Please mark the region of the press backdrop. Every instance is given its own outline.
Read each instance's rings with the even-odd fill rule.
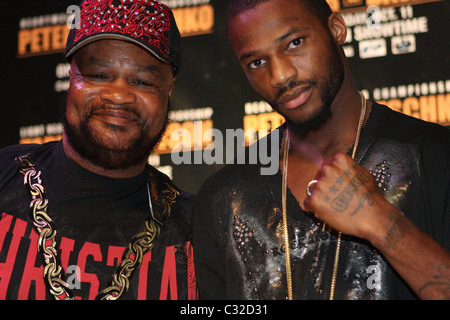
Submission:
[[[225,146],[237,144],[231,137],[233,133],[248,132],[246,143],[251,143],[258,135],[250,134],[260,129],[272,130],[284,122],[250,87],[228,44],[224,30],[224,15],[228,0],[169,0],[164,2],[172,8],[182,35],[182,65],[171,100],[173,112],[166,135],[155,154],[148,161],[168,174],[183,189],[195,193],[205,178],[220,168],[226,160]],[[329,0],[332,9],[342,12],[349,28],[345,50],[358,85],[367,97],[385,102],[398,111],[429,121],[450,125],[450,18],[450,1],[364,0]],[[71,12],[70,5],[78,5],[78,0],[63,0],[45,1],[23,0],[19,1],[1,1],[0,13],[2,72],[0,114],[0,147],[21,143],[38,143],[61,138],[60,112],[68,85],[68,65],[62,54],[68,29],[66,24]],[[222,144],[212,144],[210,132],[222,135]],[[213,162],[205,161],[205,149]],[[182,156],[170,151],[185,151]]]

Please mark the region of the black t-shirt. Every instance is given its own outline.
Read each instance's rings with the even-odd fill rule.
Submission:
[[[262,164],[227,165],[206,181],[197,194],[194,207],[194,233],[195,261],[200,299],[287,299],[284,246],[282,226],[281,175],[279,171],[274,175],[261,175]],[[406,116],[381,105],[374,103],[368,122],[362,131],[356,159],[361,165],[373,173],[386,199],[399,209],[416,225],[448,250],[450,246],[450,131],[446,128]],[[295,299],[329,299],[333,267],[337,241],[336,232],[322,232],[322,224],[312,214],[303,212],[296,199],[288,190],[287,210],[292,273]],[[417,299],[415,294],[390,266],[376,249],[364,240],[343,235],[340,252],[334,299]],[[279,130],[284,130],[284,124]]]
[[[95,299],[98,293],[109,285],[126,248],[133,236],[143,231],[145,222],[151,215],[147,184],[148,170],[161,181],[150,186],[152,194],[159,194],[170,185],[174,189],[169,179],[150,166],[140,175],[132,178],[116,179],[98,175],[83,169],[66,156],[61,142],[52,142],[42,145],[22,145],[5,148],[0,153],[0,231],[0,299],[53,299],[45,286],[41,253],[37,251],[37,234],[32,225],[30,211],[30,193],[24,185],[24,175],[19,172],[19,162],[16,158],[27,154],[41,172],[41,177],[48,201],[48,214],[53,221],[57,233],[56,240],[59,260],[66,273],[66,279],[76,299]],[[170,216],[165,222],[153,248],[143,256],[141,267],[135,271],[130,281],[130,287],[121,299],[196,299],[196,291],[190,238],[191,212],[191,195],[180,191],[171,205]]]

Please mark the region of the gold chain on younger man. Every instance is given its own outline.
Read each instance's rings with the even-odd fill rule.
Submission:
[[[287,217],[287,186],[288,164],[288,158],[290,143],[289,131],[286,129],[285,143],[284,147],[283,160],[282,194],[282,213],[283,221],[284,241],[286,265],[287,291],[289,300],[293,300],[292,272],[290,258],[290,250]],[[333,267],[332,278],[330,290],[330,295],[329,299],[333,301],[334,297],[339,260],[341,240],[341,232],[339,232],[338,237],[334,262]],[[360,115],[354,146],[352,152],[352,159],[355,159],[356,152],[359,142],[361,130],[364,122],[366,110],[366,100],[363,94],[360,91],[361,103],[361,108]],[[322,229],[325,230],[325,222]]]
[[[57,260],[56,237],[57,232],[52,220],[47,214],[48,204],[41,178],[41,172],[37,171],[35,167],[27,156],[19,157],[21,164],[20,172],[24,175],[24,181],[31,195],[31,201],[30,205],[33,224],[35,230],[39,236],[38,241],[38,250],[43,255],[44,263],[44,279],[49,290],[56,300],[71,300],[75,299],[67,283],[63,278],[63,269]],[[96,300],[117,300],[129,289],[129,280],[134,271],[138,269],[141,265],[144,254],[153,248],[155,239],[157,238],[160,232],[160,226],[150,217],[145,223],[145,230],[133,237],[125,251],[124,256],[113,276],[111,284],[99,293]],[[164,207],[163,216],[170,215],[171,206],[174,202],[179,192],[167,184],[168,189],[163,191],[164,197],[161,201]]]

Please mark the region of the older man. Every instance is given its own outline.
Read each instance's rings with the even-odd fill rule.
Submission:
[[[23,145],[7,147],[0,152],[0,209],[2,214],[0,222],[0,299],[196,299],[196,291],[190,239],[191,207],[191,196],[178,189],[167,177],[147,164],[148,156],[161,138],[167,123],[169,99],[180,64],[180,35],[170,9],[157,1],[87,0],[81,4],[80,27],[70,31],[65,55],[70,62],[70,87],[68,92],[62,141],[38,145]]]

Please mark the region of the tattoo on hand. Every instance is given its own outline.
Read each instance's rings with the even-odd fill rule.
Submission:
[[[362,172],[364,171],[358,170],[355,175],[350,181],[349,183],[344,189],[331,203],[333,209],[339,212],[344,212],[347,208],[353,197],[360,187],[364,184],[370,181],[369,177]],[[361,200],[358,207],[354,211],[351,215],[353,216],[365,202],[371,199],[371,192],[362,194]]]

